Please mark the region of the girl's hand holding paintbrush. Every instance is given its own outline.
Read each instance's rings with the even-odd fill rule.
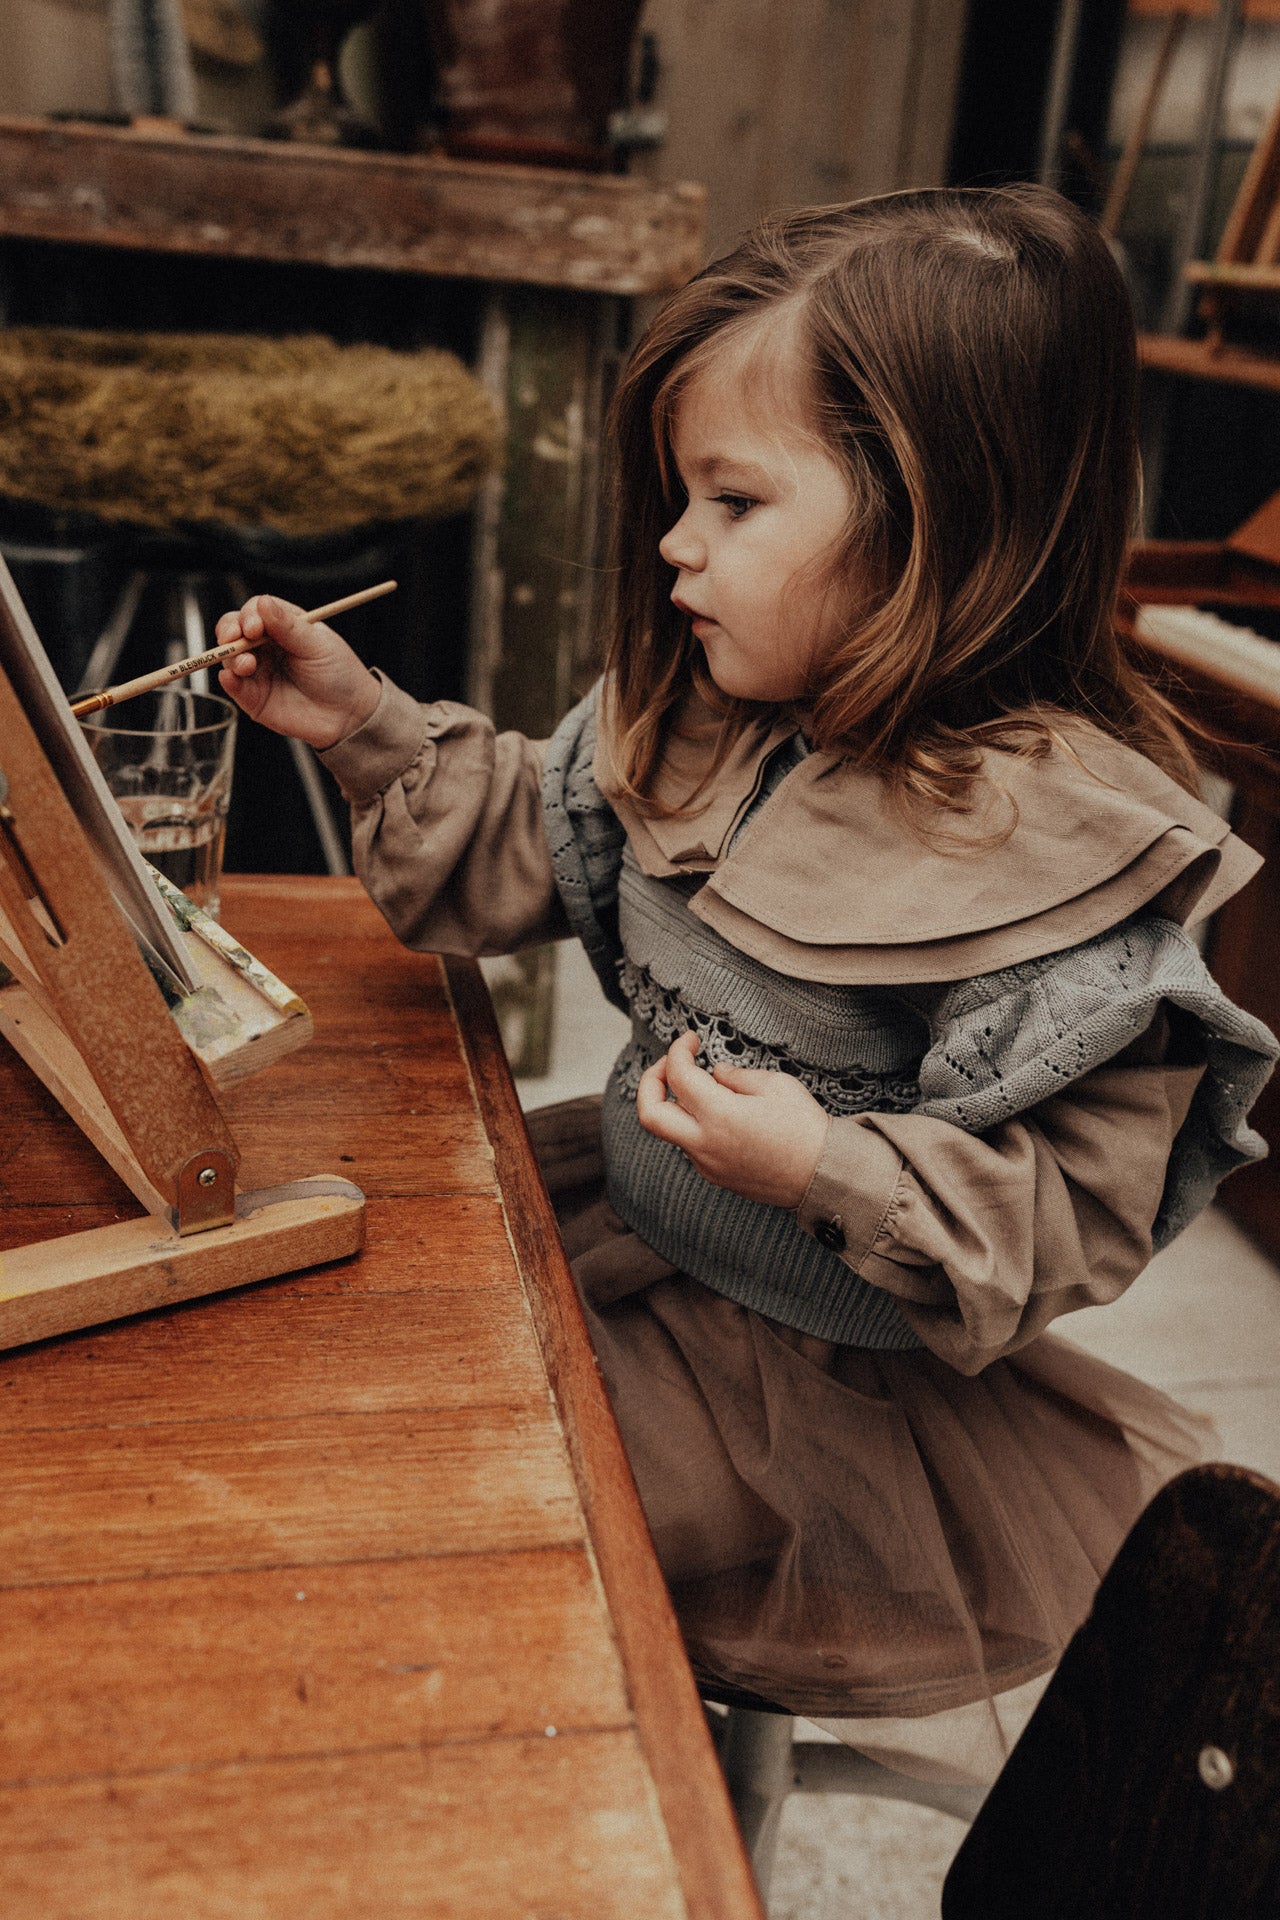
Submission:
[[[245,640],[258,645],[229,659],[218,677],[223,692],[251,718],[280,733],[297,737],[321,752],[351,735],[371,716],[380,699],[381,684],[333,628],[309,621],[303,610],[274,596],[254,595],[239,612],[224,613],[216,625],[219,645]]]

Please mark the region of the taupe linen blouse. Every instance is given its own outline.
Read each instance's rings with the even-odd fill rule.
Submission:
[[[696,813],[645,819],[619,794],[606,748],[597,751],[596,776],[647,874],[707,873],[690,909],[741,950],[786,975],[852,984],[897,985],[927,1006],[930,988],[1078,944],[1146,905],[1182,922],[1211,913],[1261,864],[1217,816],[1136,753],[1081,722],[1041,760],[992,755],[980,805],[946,842],[922,839],[896,811],[876,778],[814,753],[786,781],[731,850],[733,833],[755,794],[766,758],[792,727],[760,725],[745,735],[702,793]],[[838,1220],[850,1269],[894,1295],[922,1341],[966,1374],[1030,1340],[1060,1313],[1116,1298],[1147,1263],[1169,1152],[1203,1070],[1163,1014],[1139,1041],[1050,1100],[979,1136],[925,1116],[870,1113],[830,1119],[824,1152],[796,1215],[803,1229]],[[539,786],[542,747],[453,702],[420,705],[386,681],[377,710],[358,731],[323,755],[351,804],[356,870],[397,935],[415,949],[492,954],[567,935],[544,830]],[[662,798],[678,799],[698,784],[710,759],[710,731],[694,714],[674,742],[662,775]],[[839,871],[858,873],[856,888],[828,884]],[[991,834],[1012,827],[993,858]]]

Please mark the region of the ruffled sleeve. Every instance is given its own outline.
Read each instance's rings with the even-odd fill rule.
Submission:
[[[863,1278],[893,1295],[918,1337],[959,1370],[970,1374],[1035,1337],[1059,1314],[1117,1298],[1163,1245],[1207,1203],[1225,1172],[1266,1152],[1246,1117],[1278,1051],[1268,1029],[1224,999],[1183,930],[1158,917],[1143,917],[1079,948],[947,990],[932,1013],[934,1041],[921,1067],[921,1103],[908,1115],[869,1114],[832,1120],[825,1152],[797,1217]]]
[[[607,997],[619,1010],[629,1010],[618,979],[622,950],[618,929],[618,885],[626,830],[597,783],[595,767],[602,682],[597,682],[559,725],[546,748],[541,781],[545,836],[554,882],[569,930],[580,940]]]
[[[542,747],[516,732],[498,733],[485,715],[457,703],[443,701],[422,705],[385,679],[380,704],[357,732],[321,756],[351,802],[354,863],[359,877],[399,938],[417,950],[489,954],[508,953],[535,942],[563,937],[568,931],[553,876],[540,802]]]
[[[1221,1179],[1235,1167],[1264,1157],[1267,1144],[1248,1126],[1247,1115],[1270,1075],[1279,1049],[1267,1026],[1226,999],[1206,967],[1197,946],[1179,924],[1147,913],[1067,951],[955,985],[934,1014],[935,1040],[921,1067],[919,1112],[975,1134],[1038,1105],[1116,1056],[1150,1026],[1162,1004],[1176,1010],[1184,1046],[1204,1061],[1204,1074],[1173,1147],[1153,1234],[1155,1248],[1165,1245],[1208,1203]]]

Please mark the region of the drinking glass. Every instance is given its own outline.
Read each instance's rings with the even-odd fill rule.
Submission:
[[[217,917],[234,754],[236,709],[223,697],[167,688],[85,717],[81,723],[91,750],[144,858],[207,912]]]

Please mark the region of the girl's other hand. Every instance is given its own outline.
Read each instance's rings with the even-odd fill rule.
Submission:
[[[371,716],[380,698],[380,683],[336,631],[323,624],[309,624],[300,608],[273,596],[256,595],[238,612],[223,614],[215,629],[219,646],[242,638],[275,643],[232,657],[220,671],[219,682],[223,692],[254,720],[324,751],[350,735]]]
[[[649,1132],[681,1148],[704,1179],[751,1200],[790,1209],[800,1205],[822,1154],[830,1117],[798,1079],[781,1071],[743,1069],[721,1063],[708,1073],[694,1063],[701,1041],[689,1032],[675,1041],[665,1056],[646,1071],[637,1090],[637,1112],[641,1123]]]

